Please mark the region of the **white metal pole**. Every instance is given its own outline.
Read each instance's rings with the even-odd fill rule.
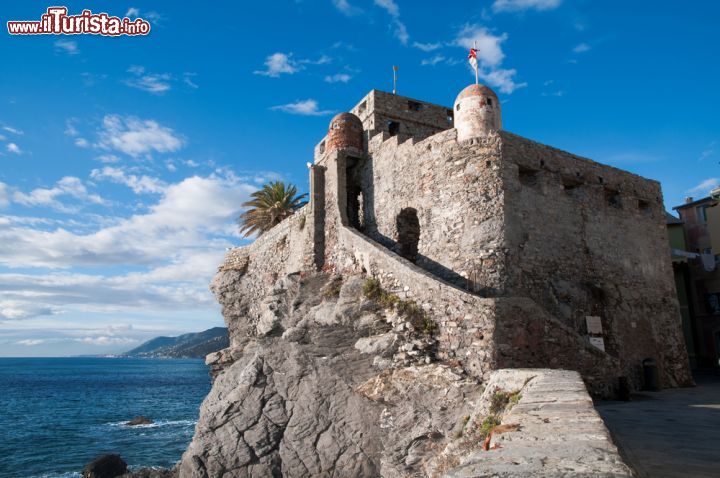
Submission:
[[[479,60],[477,57],[477,48],[476,41],[474,41],[474,46],[473,48],[475,52],[476,57],[475,58],[475,70],[476,84],[479,84],[478,62]]]

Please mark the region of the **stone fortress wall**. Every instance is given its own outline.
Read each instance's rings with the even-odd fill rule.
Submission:
[[[226,267],[238,261],[249,263],[238,269],[238,283],[256,298],[268,292],[279,275],[300,271],[364,272],[379,278],[385,287],[416,301],[438,322],[439,359],[459,361],[469,373],[483,380],[493,369],[511,367],[547,367],[579,370],[595,395],[611,395],[620,376],[628,377],[632,386],[639,387],[640,360],[651,356],[659,362],[663,386],[691,384],[680,328],[662,217],[662,197],[657,183],[488,127],[500,124],[499,109],[485,120],[454,129],[451,109],[373,90],[353,108],[356,120],[344,113],[331,122],[329,135],[317,145],[311,171],[311,202],[305,209],[255,241],[254,245],[230,251]],[[605,352],[590,345],[585,324],[587,316],[600,317],[605,343]],[[486,89],[463,96],[463,108],[477,109],[499,105]],[[254,315],[260,311],[238,307],[232,313]],[[359,123],[363,130],[362,142],[354,136]],[[458,141],[458,130],[470,138]]]

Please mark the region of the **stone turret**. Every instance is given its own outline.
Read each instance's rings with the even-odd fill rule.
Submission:
[[[325,148],[327,152],[334,150],[351,148],[363,153],[363,125],[360,119],[355,115],[351,113],[344,112],[337,115],[331,120],[325,144]]]
[[[458,141],[484,136],[492,132],[500,130],[502,126],[500,103],[497,96],[493,90],[486,86],[477,84],[472,84],[461,91],[454,102],[454,123],[458,136]]]

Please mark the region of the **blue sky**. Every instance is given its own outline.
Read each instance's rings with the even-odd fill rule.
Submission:
[[[478,40],[483,81],[499,92],[505,130],[661,181],[667,206],[679,205],[686,195],[701,196],[719,182],[720,143],[719,90],[720,2],[705,0],[682,5],[674,1],[490,0],[451,2],[384,0],[301,0],[266,2],[66,2],[71,14],[85,9],[146,18],[153,26],[146,37],[44,36],[0,36],[0,356],[27,356],[108,353],[125,350],[150,337],[196,331],[222,324],[221,314],[207,287],[227,247],[241,244],[234,222],[247,195],[269,179],[289,180],[307,189],[307,164],[333,113],[350,109],[369,89],[392,89],[392,65],[399,65],[398,93],[450,106],[457,92],[475,79],[466,64],[467,46]],[[51,4],[28,0],[3,4],[2,20],[36,20]]]

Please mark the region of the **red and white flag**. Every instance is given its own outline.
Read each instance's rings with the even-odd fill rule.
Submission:
[[[468,60],[470,64],[471,64],[473,68],[477,68],[477,51],[475,48],[471,48],[468,55]]]

